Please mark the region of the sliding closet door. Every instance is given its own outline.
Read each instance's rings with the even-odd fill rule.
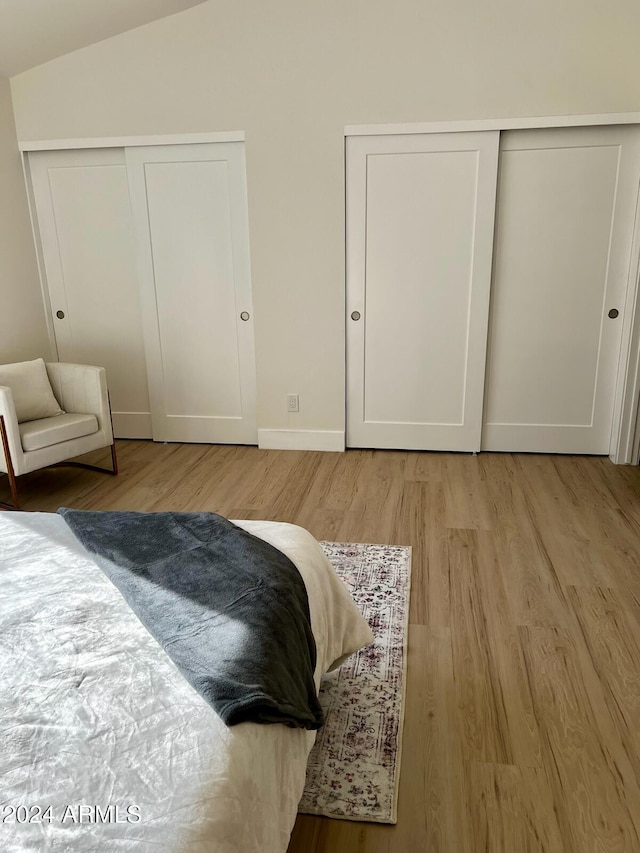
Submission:
[[[355,137],[347,138],[347,445],[361,447],[478,451],[480,446],[498,149],[498,132]]]
[[[151,421],[130,205],[124,153],[122,149],[78,150],[31,152],[28,159],[58,355],[61,361],[95,364],[106,368],[113,413],[114,430],[117,437],[151,438]]]
[[[226,143],[129,148],[126,153],[136,234],[154,436],[157,440],[257,444],[255,369],[244,143]]]
[[[485,419],[482,447],[488,450],[609,454],[617,372],[635,212],[640,174],[640,131],[634,127],[593,127],[504,132],[501,147]]]

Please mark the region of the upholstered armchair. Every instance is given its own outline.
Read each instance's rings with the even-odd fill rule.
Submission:
[[[41,358],[31,362],[0,366],[0,437],[3,445],[0,454],[0,471],[8,475],[13,504],[0,502],[0,509],[19,509],[17,478],[22,475],[51,465],[70,464],[117,475],[117,460],[112,428],[105,370],[99,367],[65,363],[45,363]],[[103,447],[110,447],[112,468],[108,469],[80,462],[69,462],[73,458]]]

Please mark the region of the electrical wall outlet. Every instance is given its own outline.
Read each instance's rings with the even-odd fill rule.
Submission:
[[[299,394],[287,394],[287,412],[299,412]]]

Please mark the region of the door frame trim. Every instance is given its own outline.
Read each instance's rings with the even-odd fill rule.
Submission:
[[[516,118],[496,118],[406,123],[346,125],[344,129],[344,136],[417,134],[485,131],[546,128],[566,128],[583,126],[640,124],[640,112],[621,113],[539,116]]]
[[[620,356],[614,403],[614,416],[609,457],[617,464],[638,464],[638,444],[640,440],[640,194],[640,186],[637,192],[635,219],[633,229],[630,265],[628,275]]]
[[[18,147],[21,152],[52,150],[62,150],[117,147],[122,148],[142,146],[150,146],[228,142],[245,141],[245,131],[220,131],[199,133],[118,137],[81,138],[45,140],[18,141]]]

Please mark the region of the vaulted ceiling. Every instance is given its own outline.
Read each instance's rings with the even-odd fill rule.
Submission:
[[[197,5],[206,0],[0,0],[0,77],[9,77],[57,57],[131,29]]]

